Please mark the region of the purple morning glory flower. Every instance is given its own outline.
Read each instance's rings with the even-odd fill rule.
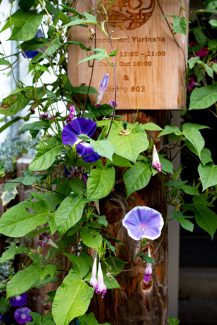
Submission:
[[[14,318],[18,324],[26,324],[27,322],[31,322],[32,320],[32,318],[30,314],[31,310],[27,307],[21,307],[23,308],[19,308],[15,310],[14,314]]]
[[[80,117],[82,118],[77,118],[72,121],[66,125],[64,126],[62,134],[62,143],[65,145],[76,146],[76,150],[79,156],[86,162],[93,162],[97,161],[100,157],[94,150],[89,143],[86,142],[78,138],[79,135],[84,134],[90,137],[95,133],[96,129],[96,123],[90,119],[84,118]]]
[[[10,305],[13,307],[22,307],[26,305],[27,303],[27,295],[28,294],[24,293],[23,294],[15,296],[11,298],[10,299]]]
[[[126,227],[129,236],[135,240],[139,240],[143,238],[151,239],[152,240],[156,239],[161,235],[161,231],[164,224],[164,222],[161,213],[154,209],[144,206],[137,206],[128,212],[122,221],[123,226]]]

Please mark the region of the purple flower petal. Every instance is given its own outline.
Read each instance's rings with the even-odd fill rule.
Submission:
[[[23,308],[19,308],[15,310],[14,314],[14,318],[18,324],[26,324],[27,322],[31,322],[32,320],[32,318],[30,314],[28,314],[32,311],[27,307],[21,307]]]
[[[13,307],[22,307],[26,305],[27,303],[27,295],[28,294],[24,293],[23,294],[15,296],[11,298],[10,299],[10,305]]]
[[[152,279],[152,274],[145,274],[143,280],[147,285]]]
[[[67,125],[70,125],[71,127],[72,132],[73,132],[77,135],[84,134],[89,135],[87,136],[92,137],[96,130],[96,122],[93,121],[89,119],[80,117],[82,118],[77,118],[75,119]]]
[[[39,52],[35,50],[26,50],[22,53],[25,58],[27,58],[31,59],[35,57]]]
[[[77,136],[73,130],[71,126],[71,124],[73,121],[72,122],[66,125],[64,127],[62,133],[62,143],[65,145],[72,145],[77,141],[79,140]]]
[[[100,157],[94,150],[91,146],[91,145],[85,142],[81,142],[83,143],[79,143],[76,147],[76,150],[79,155],[80,155],[85,162],[93,162],[97,161]]]
[[[162,216],[158,211],[148,207],[144,206],[138,206],[129,211],[126,215],[122,221],[123,226],[127,228],[128,234],[129,236],[135,240],[139,240],[143,238],[151,239],[152,240],[156,239],[160,236],[162,228],[164,224],[164,222]]]

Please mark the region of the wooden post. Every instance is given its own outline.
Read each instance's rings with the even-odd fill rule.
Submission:
[[[122,226],[121,221],[129,209],[139,205],[143,205],[151,207],[161,212],[164,217],[166,217],[166,207],[165,194],[163,193],[161,180],[157,174],[145,189],[139,191],[131,195],[127,201],[122,192],[122,183],[118,189],[117,187],[115,192],[101,202],[100,207],[101,213],[106,215],[109,223],[108,230],[108,234],[122,243],[116,245],[116,255],[126,262],[124,270],[118,277],[118,281],[122,289],[113,290],[108,292],[104,299],[96,295],[92,307],[95,314],[100,322],[109,322],[113,325],[167,325],[167,319],[168,299],[167,280],[167,265],[168,261],[167,234],[167,227],[165,226],[161,238],[150,244],[152,254],[155,261],[153,268],[153,282],[149,285],[145,285],[143,281],[145,264],[138,255],[141,250],[140,243],[130,238],[127,234],[126,229]],[[140,112],[136,114],[128,111],[124,112],[127,121],[132,121],[133,117],[137,115],[137,120],[143,123],[150,120],[161,124],[163,119],[165,124],[166,111],[164,114],[157,112]],[[147,255],[147,247],[142,251]]]
[[[173,35],[170,18],[164,19],[170,15],[180,15],[180,4],[179,0],[140,0],[136,1],[126,0],[102,0],[103,4],[108,11],[108,27],[107,31],[110,35],[110,42],[103,33],[96,31],[95,45],[89,36],[90,30],[80,27],[71,29],[71,38],[96,48],[105,48],[109,54],[112,50],[117,49],[118,53],[113,66],[105,60],[95,62],[94,69],[87,62],[76,65],[74,64],[85,57],[84,52],[74,45],[69,51],[69,77],[74,87],[84,82],[88,85],[92,73],[92,79],[91,86],[98,88],[104,73],[109,73],[109,86],[104,97],[104,103],[115,99],[115,87],[117,92],[118,115],[123,115],[128,122],[136,122],[144,123],[152,121],[163,127],[168,121],[168,109],[179,109],[185,106],[185,74],[187,51],[187,36]],[[100,211],[107,216],[108,224],[108,234],[123,244],[115,244],[117,256],[125,260],[126,264],[124,270],[117,278],[122,289],[110,290],[103,300],[100,296],[95,295],[91,308],[100,322],[109,322],[113,325],[166,325],[168,305],[167,270],[168,259],[167,226],[165,226],[161,237],[157,240],[150,243],[151,251],[155,260],[153,267],[153,282],[147,286],[143,281],[145,264],[138,255],[141,250],[140,243],[131,239],[120,222],[128,211],[135,206],[143,205],[151,207],[161,212],[165,219],[167,214],[165,193],[163,192],[162,179],[156,174],[147,187],[131,195],[127,201],[123,194],[123,186],[122,182],[109,197],[100,202]],[[88,11],[90,7],[90,1],[79,1],[77,7],[78,11]],[[96,1],[95,5],[96,12],[101,19],[106,19]],[[154,143],[160,148],[158,134],[152,132],[151,136]],[[184,0],[186,7],[188,9],[188,0]],[[146,246],[143,253],[147,253]],[[114,75],[114,64],[116,73]],[[183,14],[187,14],[187,9]]]

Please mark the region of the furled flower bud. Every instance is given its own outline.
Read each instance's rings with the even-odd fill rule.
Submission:
[[[110,100],[109,103],[109,105],[113,107],[114,108],[115,108],[119,105],[118,104],[115,100]]]
[[[97,256],[95,256],[92,269],[92,273],[90,281],[90,285],[96,290],[98,283],[96,276],[97,270]]]
[[[69,110],[69,114],[66,120],[68,124],[70,122],[74,119],[74,118],[76,110],[75,107],[76,106],[70,105]]]
[[[157,150],[155,145],[153,146],[152,159],[152,167],[158,171],[159,172],[163,171],[162,170],[162,167],[159,157]]]
[[[96,290],[95,290],[97,294],[101,294],[103,299],[105,295],[107,291],[107,290],[106,286],[104,282],[103,274],[100,261],[99,260],[98,267],[98,280],[97,278],[98,282],[97,285]]]
[[[107,74],[105,74],[101,82],[97,98],[96,103],[96,105],[99,105],[101,102],[103,98],[105,92],[108,86],[109,79],[109,75]]]
[[[152,281],[152,264],[150,263],[146,263],[145,269],[144,276],[143,280],[145,284],[147,284]],[[148,256],[151,257],[150,247],[149,249],[148,247]]]

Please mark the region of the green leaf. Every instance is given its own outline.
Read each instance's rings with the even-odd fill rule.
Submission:
[[[33,230],[37,227],[47,222],[49,217],[49,212],[39,213],[37,214],[32,212],[32,209],[34,209],[34,205],[32,202],[24,201],[12,207],[5,212],[0,219],[0,233],[1,233],[7,236],[14,237],[20,237],[24,236]]]
[[[83,228],[80,233],[82,241],[87,247],[90,247],[94,249],[99,249],[99,248],[101,245],[102,241],[102,237],[100,233],[93,229],[85,228]]]
[[[190,99],[190,104],[189,108],[190,110],[197,109],[205,109],[213,105],[217,100],[217,85],[208,85],[210,86],[199,87],[201,88],[196,88],[192,91]]]
[[[0,259],[0,263],[4,263],[10,260],[14,259],[15,255],[16,255],[28,252],[28,251],[27,247],[20,246],[16,246],[16,245],[14,242],[12,245],[11,243],[11,247],[10,245],[5,252],[4,251]]]
[[[213,67],[211,67],[207,64],[204,63],[203,65],[205,69],[205,70],[209,77],[213,78],[213,74],[214,72],[212,68]]]
[[[0,300],[0,314],[2,315],[6,313],[11,308],[11,304],[10,306],[9,301],[7,301],[5,297],[1,297]]]
[[[77,273],[79,272],[82,278],[84,278],[90,270],[90,266],[93,262],[91,257],[83,254],[83,255],[76,256],[72,254],[65,253],[64,255],[68,258],[73,265],[73,267]]]
[[[100,49],[100,51],[98,51],[98,49],[94,49],[92,50],[95,51],[97,50],[97,52],[95,54],[88,56],[85,58],[79,61],[78,64],[92,60],[99,60],[108,59],[109,55],[107,53],[105,49]]]
[[[149,164],[139,161],[125,173],[123,177],[124,183],[126,187],[127,196],[129,197],[132,193],[143,188],[147,186],[151,178],[152,174],[151,168]]]
[[[147,149],[149,145],[149,141],[148,141],[146,133],[144,131],[141,126],[135,126],[131,124],[127,123],[127,130],[125,130],[123,126],[123,122],[119,122],[119,123],[116,122],[112,125],[110,133],[108,137],[109,141],[114,145],[116,154],[133,162],[137,162],[136,161],[139,154]]]
[[[94,292],[93,288],[89,287],[81,278],[76,272],[70,271],[68,275],[64,279],[62,284],[57,290],[54,299],[52,307],[52,311],[55,323],[59,325],[68,325],[71,320],[84,314],[87,310]]]
[[[97,94],[97,92],[95,88],[93,87],[91,87],[84,85],[77,87],[72,86],[74,87],[71,87],[71,90],[72,94],[78,94],[85,95],[90,94],[88,95],[93,95]]]
[[[0,133],[2,132],[14,124],[18,121],[21,120],[21,117],[17,117],[19,116],[12,118],[12,119],[5,123],[4,124],[1,128],[0,126]]]
[[[41,281],[43,284],[43,280],[45,280],[48,276],[49,278],[49,280],[54,279],[54,278],[56,274],[57,266],[53,264],[48,264],[46,265],[40,269],[40,283]],[[38,283],[37,286],[38,288]]]
[[[117,280],[111,275],[107,275],[107,272],[104,276],[104,281],[107,289],[119,289],[120,287],[120,286]]]
[[[0,114],[2,114],[6,116],[10,116],[14,115],[24,108],[26,107],[29,102],[29,99],[25,98],[22,93],[18,93],[16,94],[12,94],[2,100],[2,102],[0,106]]]
[[[55,161],[58,155],[62,152],[63,148],[63,145],[61,144],[49,150],[39,157],[34,158],[34,160],[30,163],[29,168],[30,171],[43,171],[48,169]]]
[[[213,164],[208,165],[204,166],[201,163],[198,167],[198,170],[202,184],[203,188],[203,192],[204,191],[208,188],[212,186],[213,186],[217,185],[217,166]]]
[[[177,16],[173,16],[173,31],[178,34],[184,34],[184,36],[187,32],[187,25],[188,25],[185,17]]]
[[[213,28],[217,28],[217,19],[211,19],[210,18],[209,23]]]
[[[67,196],[62,202],[58,208],[55,214],[55,222],[57,226],[58,231],[62,234],[63,234],[67,231],[72,227],[81,219],[85,205],[85,199],[81,196]]]
[[[179,325],[180,323],[181,322],[177,319],[173,317],[169,317],[168,321],[168,325]]]
[[[168,125],[167,124],[162,132],[160,132],[159,136],[164,136],[170,134],[175,134],[177,136],[181,136],[182,134],[182,133],[177,126]]]
[[[208,41],[208,48],[210,51],[217,50],[217,40],[216,39],[212,39]]]
[[[217,63],[212,63],[212,65],[211,66],[214,72],[217,73]]]
[[[180,188],[180,189],[184,191],[184,193],[188,194],[189,195],[194,195],[192,196],[196,195],[200,195],[199,194],[198,188],[188,185],[184,184],[185,185],[181,185]]]
[[[193,146],[196,151],[198,156],[200,157],[202,149],[204,148],[205,143],[204,139],[201,134],[200,131],[198,131],[197,125],[196,125],[189,123],[185,123],[182,127],[184,136]]]
[[[76,195],[80,195],[84,194],[86,189],[85,186],[84,182],[78,177],[74,177],[69,181],[69,185],[73,193],[78,194]]]
[[[31,315],[33,319],[31,322],[31,325],[54,325],[54,323],[53,318],[51,314],[43,315],[39,314],[35,312],[31,312]]]
[[[91,168],[90,175],[87,181],[87,199],[90,201],[94,201],[102,198],[107,196],[112,190],[114,186],[115,182],[115,171],[114,167],[104,166],[97,166],[96,168],[92,169]]]
[[[19,131],[19,134],[23,133],[27,131],[31,132],[30,133],[33,137],[37,137],[36,136],[40,130],[45,129],[45,130],[49,128],[50,124],[50,122],[46,120],[40,120],[42,121],[38,121],[31,123],[24,124]]]
[[[115,256],[111,256],[107,258],[106,258],[104,262],[105,266],[106,265],[108,272],[114,276],[115,276],[121,273],[126,263],[122,260]]]
[[[161,155],[159,155],[159,158],[162,165],[162,171],[166,172],[167,173],[173,173],[173,164],[172,162]]]
[[[176,219],[184,229],[188,231],[193,232],[194,228],[194,224],[183,216],[177,216]]]
[[[119,167],[132,167],[132,163],[127,159],[119,156],[115,154],[114,154],[112,158],[112,164]]]
[[[200,57],[198,56],[194,56],[196,57],[192,57],[188,60],[189,68],[192,69],[193,69],[193,68],[198,61],[200,61]]]
[[[195,37],[197,43],[201,45],[206,45],[208,40],[207,36],[204,34],[203,30],[204,29],[200,26],[197,27],[192,29],[192,31]]]
[[[145,123],[143,126],[144,130],[153,131],[162,131],[162,128],[156,124],[152,122],[148,122],[150,123]]]
[[[86,314],[82,316],[81,316],[77,319],[79,319],[79,324],[82,325],[110,325],[110,323],[106,323],[108,322],[101,324],[102,323],[98,323],[98,322],[95,318],[94,314],[92,313],[88,314]]]
[[[62,45],[60,41],[59,37],[55,37],[57,38],[54,38],[51,42],[47,44],[47,48],[46,49],[43,53],[43,55],[39,58],[42,59],[40,58],[45,58],[54,54]]]
[[[42,181],[40,180],[44,177],[41,175],[39,175],[31,172],[27,170],[23,172],[24,175],[22,180],[21,183],[26,186],[30,186],[33,185],[38,184]]]
[[[93,24],[97,24],[97,21],[95,16],[91,15],[86,13],[85,17],[83,18],[76,18],[72,20],[72,21],[62,27],[67,27],[79,25],[86,25]]]
[[[196,221],[199,226],[204,230],[209,233],[212,239],[213,239],[215,233],[217,228],[217,214],[212,210],[207,207],[203,206],[197,207],[196,205],[194,209],[195,219]]]
[[[10,39],[12,40],[21,41],[25,41],[29,40],[33,38],[37,32],[39,26],[42,21],[44,15],[40,13],[30,12],[31,11],[25,12],[21,10],[17,10],[10,18],[13,26],[12,29],[12,33]]]
[[[202,150],[200,159],[202,164],[205,165],[208,163],[213,163],[212,157],[211,155],[211,151],[209,149],[205,148],[202,149],[204,150]]]
[[[112,160],[112,157],[115,151],[114,145],[110,143],[107,139],[102,139],[104,140],[96,140],[98,141],[91,140],[90,143],[93,148],[100,156],[105,157],[111,160]]]
[[[39,281],[40,277],[40,271],[41,269],[39,265],[37,265],[31,264],[31,265],[27,267],[23,270],[16,273],[7,284],[6,290],[7,294],[7,298],[13,297],[14,296],[19,295],[27,291],[32,287]]]
[[[7,60],[3,58],[0,58],[0,65],[5,65],[10,66],[10,62]]]

